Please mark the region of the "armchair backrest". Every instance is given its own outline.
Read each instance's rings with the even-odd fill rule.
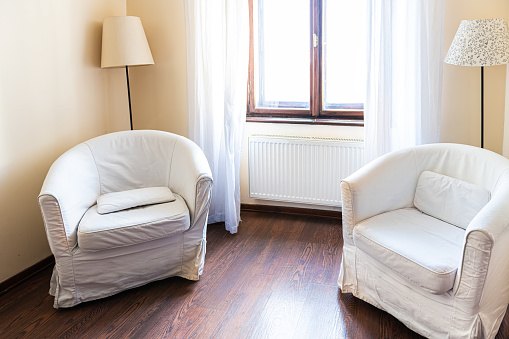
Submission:
[[[354,218],[350,222],[355,223],[375,215],[388,211],[401,208],[413,207],[417,184],[419,177],[423,171],[431,171],[468,182],[482,187],[491,192],[492,198],[497,192],[500,179],[505,170],[509,170],[509,159],[490,151],[467,145],[442,143],[417,146],[389,153],[374,160],[363,167],[344,180],[346,185],[351,181],[356,183],[352,189],[357,192],[356,196],[365,196],[371,203],[358,204],[352,205]],[[377,173],[377,175],[370,175],[370,173]],[[374,191],[370,187],[378,188]],[[349,223],[348,219],[343,222]]]
[[[168,133],[157,131],[129,131],[107,134],[90,140],[85,143],[89,148],[93,157],[100,181],[100,194],[147,187],[168,186],[173,152],[178,136]]]
[[[509,159],[488,150],[466,145],[456,144],[442,144],[432,144],[415,147],[415,159],[418,171],[417,178],[422,171],[428,170],[468,182],[482,187],[488,190],[493,194],[504,171],[509,168]]]

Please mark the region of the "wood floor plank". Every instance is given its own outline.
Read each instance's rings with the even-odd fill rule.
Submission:
[[[499,331],[496,336],[496,339],[505,339],[509,338],[509,313],[506,309],[506,313],[504,318],[499,329]]]
[[[305,304],[307,293],[307,289],[290,289],[276,288],[272,293],[260,316],[259,320],[256,324],[252,332],[252,338],[294,338],[297,323]]]
[[[172,337],[180,321],[185,318],[188,311],[193,303],[189,303],[189,299],[194,295],[194,289],[198,287],[196,283],[191,283],[181,278],[170,278],[170,280],[178,280],[176,283],[181,287],[172,288],[165,297],[163,303],[158,307],[154,308],[151,314],[146,317],[146,320],[140,319],[136,327],[131,330],[126,337],[135,338],[161,338]]]
[[[191,310],[192,317],[190,316],[184,319],[178,324],[175,330],[172,334],[170,338],[187,338],[191,339],[196,338],[210,338],[215,327],[214,324],[218,322],[220,315],[217,311],[206,308],[196,307]]]
[[[327,298],[323,296],[332,296],[337,292],[337,288],[328,285],[314,284],[310,284],[304,308],[296,325],[295,338],[347,338],[348,323],[345,319],[338,302],[337,298]]]
[[[47,295],[52,268],[46,269],[0,296],[0,338],[227,338],[314,338],[397,338],[407,339],[422,338],[390,315],[349,294],[342,294],[337,285],[343,241],[341,227],[336,219],[256,212],[242,212],[242,223],[237,234],[233,235],[224,230],[224,224],[209,225],[207,233],[207,252],[204,272],[200,280],[195,282],[176,277],[155,282],[103,299],[85,303],[69,309],[53,309],[53,297]],[[496,339],[509,338],[509,316],[507,312]]]
[[[276,280],[274,289],[263,311],[254,333],[254,338],[292,338],[296,335],[295,332],[296,326],[301,313],[305,307],[305,303],[307,298],[309,283],[312,278],[313,264],[312,266],[313,257],[317,254],[316,249],[320,246],[312,243],[297,243],[301,245],[297,247],[292,247],[291,253],[287,255],[287,262],[281,269],[280,273]]]
[[[253,331],[272,293],[274,284],[275,277],[266,275],[260,276],[252,275],[248,275],[241,284],[232,289],[231,297],[226,300],[222,303],[223,309],[223,316],[218,322],[212,335],[215,338],[247,338],[253,336]]]

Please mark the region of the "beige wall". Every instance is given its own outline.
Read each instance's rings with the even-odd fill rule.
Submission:
[[[141,17],[155,62],[155,66],[141,67],[131,70],[132,81],[133,113],[136,128],[160,129],[187,136],[186,72],[186,57],[185,24],[183,1],[179,0],[127,0],[127,14]],[[325,126],[313,126],[286,124],[271,124],[247,123],[245,137],[243,155],[240,174],[241,186],[241,199],[243,203],[275,204],[271,202],[251,199],[248,196],[247,159],[247,137],[252,134],[266,133],[296,135],[308,135],[334,137],[363,138],[363,128],[352,128]]]
[[[43,259],[51,254],[48,245],[37,201],[37,196],[50,165],[64,151],[84,140],[105,133],[112,125],[118,111],[125,108],[114,100],[124,96],[116,90],[118,80],[125,82],[117,73],[99,69],[102,19],[107,16],[125,14],[125,0],[79,0],[17,0],[0,2],[0,95],[0,278],[1,282]]]
[[[441,130],[440,141],[467,144],[479,146],[480,134],[480,68],[463,67],[444,64]],[[277,134],[363,138],[363,128],[357,128],[317,126],[263,124],[247,123],[240,174],[241,180],[241,203],[260,204],[270,204],[290,206],[298,206],[291,204],[250,199],[248,192],[247,143],[247,137],[252,134]],[[506,66],[499,66],[485,67],[485,148],[502,154],[504,139],[504,120],[505,102]],[[444,33],[444,58],[462,19],[474,19],[504,17],[508,23],[509,1],[505,0],[445,0]],[[507,151],[509,155],[509,137],[507,137]],[[509,107],[506,114],[509,118]],[[509,122],[507,129],[509,136]]]
[[[466,67],[444,64],[443,73],[443,84],[441,138],[441,142],[452,142],[480,146],[480,67]],[[484,80],[485,144],[486,148],[501,154],[503,149],[506,72],[506,65],[485,67]],[[479,19],[504,17],[507,23],[509,8],[509,0],[445,0],[444,40],[444,57],[447,52],[462,19]]]
[[[2,52],[0,56],[0,183],[1,187],[0,200],[0,282],[50,255],[36,199],[46,172],[53,161],[64,151],[82,141],[100,134],[129,128],[124,69],[99,69],[100,56],[101,23],[105,16],[129,14],[141,17],[156,65],[130,68],[134,124],[137,129],[160,129],[187,136],[185,23],[183,0],[45,0],[0,1],[0,24],[3,28],[0,37]],[[480,92],[479,69],[444,64],[441,141],[479,145]],[[503,148],[506,66],[486,67],[485,78],[486,147],[500,153]],[[461,19],[487,18],[504,16],[509,20],[509,2],[505,0],[446,0],[445,11],[444,54],[449,47]],[[247,123],[246,138],[252,134],[262,133],[362,138],[363,128]],[[243,203],[273,203],[249,199],[247,191],[247,142],[245,142],[241,171],[241,198]],[[509,137],[504,143],[509,150]],[[509,107],[505,114],[509,117]]]
[[[159,129],[182,135],[187,136],[186,70],[186,52],[185,29],[183,0],[127,0],[127,15],[140,16],[156,65],[150,66],[134,67],[130,69],[133,116],[134,129]]]
[[[187,135],[187,122],[185,88],[186,77],[185,70],[185,21],[182,1],[178,0],[127,0],[127,14],[141,16],[156,62],[156,66],[137,69],[134,96],[136,101],[133,105],[143,107],[143,116],[137,118],[143,128],[157,128]],[[479,145],[480,131],[479,121],[480,109],[480,89],[479,68],[460,67],[444,64],[441,141]],[[340,127],[251,123],[247,123],[244,144],[240,175],[241,181],[241,199],[242,203],[267,204],[283,204],[278,202],[272,202],[250,199],[248,195],[247,139],[250,134],[265,133],[295,135],[363,138],[363,129],[358,127]],[[494,66],[485,68],[485,103],[486,121],[485,146],[492,150],[502,154],[505,96],[505,66]],[[501,13],[509,15],[509,2],[505,0],[446,0],[445,5],[444,36],[444,56],[448,49],[461,19],[500,17]]]

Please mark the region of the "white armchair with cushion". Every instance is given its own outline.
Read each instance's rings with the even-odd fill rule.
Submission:
[[[55,259],[55,265],[50,285],[50,294],[55,296],[54,307],[70,307],[83,302],[106,297],[127,289],[172,276],[177,276],[197,281],[203,270],[206,246],[206,229],[212,182],[210,169],[204,154],[198,146],[184,137],[161,131],[124,131],[105,135],[89,140],[69,150],[57,159],[49,170],[38,199],[50,247]]]
[[[342,181],[343,217],[343,231],[344,243],[341,270],[338,283],[343,293],[350,293],[393,315],[414,331],[431,338],[493,338],[497,333],[509,302],[509,160],[495,153],[471,146],[452,144],[431,144],[407,149],[382,156]]]

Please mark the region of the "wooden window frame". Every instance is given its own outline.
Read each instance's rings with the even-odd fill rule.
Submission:
[[[336,106],[331,109],[325,109],[323,101],[323,90],[322,75],[323,63],[322,42],[323,20],[322,14],[323,0],[313,0],[310,2],[311,12],[310,57],[311,59],[310,76],[310,108],[298,108],[298,104],[287,103],[289,107],[259,108],[255,107],[255,90],[254,86],[255,82],[254,61],[254,30],[253,22],[254,0],[249,0],[249,11],[250,31],[248,91],[247,110],[247,122],[256,122],[285,123],[339,125],[364,126],[364,110],[357,107],[349,107],[345,105]],[[318,44],[312,48],[315,38]]]

